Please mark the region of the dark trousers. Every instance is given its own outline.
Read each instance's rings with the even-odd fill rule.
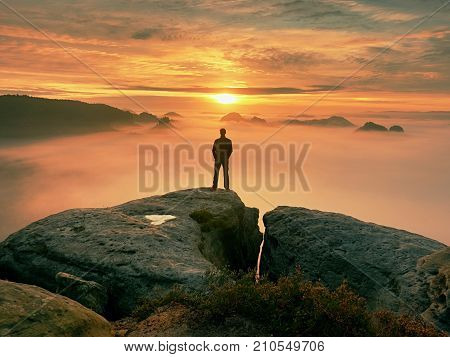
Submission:
[[[213,188],[217,188],[218,184],[218,180],[220,168],[222,165],[223,169],[224,181],[224,185],[225,189],[229,189],[229,182],[228,163],[228,159],[224,159],[222,160],[215,160],[214,169],[214,171]]]

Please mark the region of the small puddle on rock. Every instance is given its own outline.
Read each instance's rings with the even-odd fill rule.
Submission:
[[[150,221],[152,225],[160,225],[176,218],[175,216],[171,215],[145,215],[145,218],[149,220]]]

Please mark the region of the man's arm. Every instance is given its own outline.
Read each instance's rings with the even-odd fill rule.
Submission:
[[[230,139],[228,149],[228,157],[230,157],[233,151],[232,141]]]
[[[215,160],[216,158],[216,140],[213,144],[212,149],[212,153]]]

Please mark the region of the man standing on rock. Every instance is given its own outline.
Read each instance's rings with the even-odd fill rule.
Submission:
[[[217,190],[218,182],[218,178],[221,165],[223,168],[224,182],[224,186],[226,190],[229,190],[229,159],[231,155],[233,150],[232,145],[232,141],[225,136],[227,130],[223,128],[220,131],[220,138],[216,139],[213,145],[212,150],[215,162],[214,167],[214,174],[213,185],[211,189],[213,191]]]

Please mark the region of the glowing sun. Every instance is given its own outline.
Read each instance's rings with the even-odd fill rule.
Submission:
[[[213,95],[213,98],[218,102],[222,104],[231,104],[236,102],[237,101],[237,97],[231,94],[223,93],[221,94],[219,94]]]

